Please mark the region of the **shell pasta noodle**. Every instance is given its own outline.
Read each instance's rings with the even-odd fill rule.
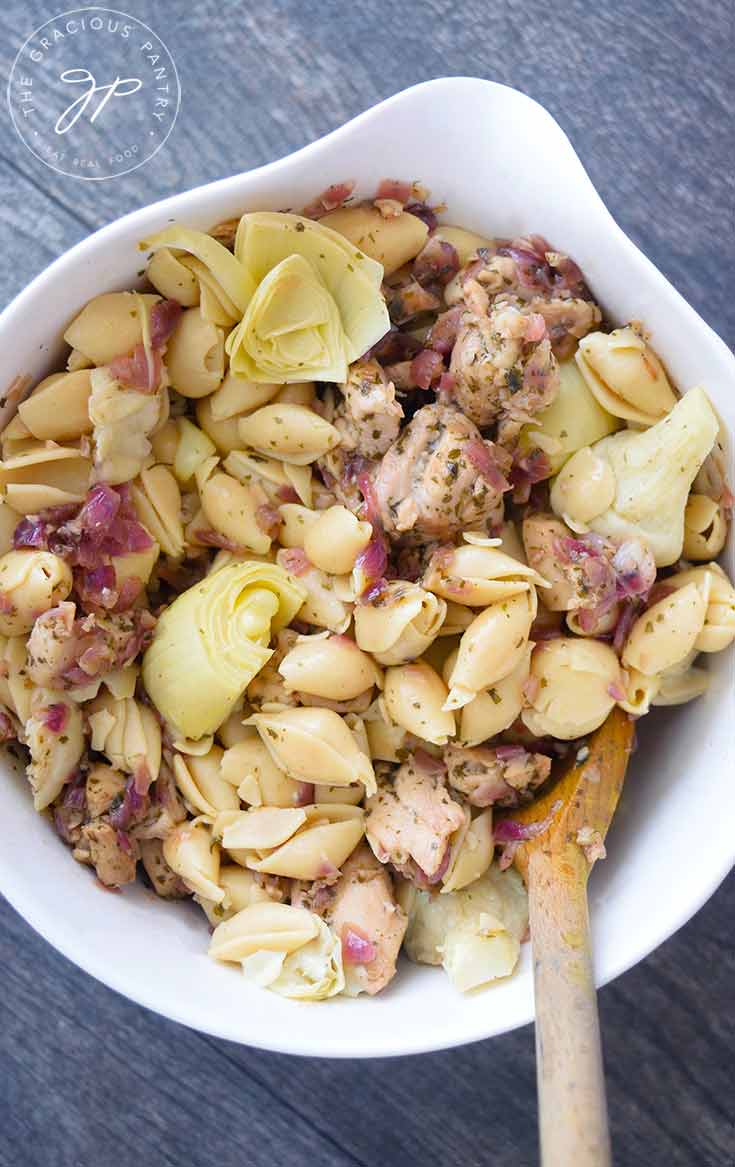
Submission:
[[[193,901],[201,911],[201,950],[239,974],[244,996],[263,989],[298,1002],[382,992],[396,976],[398,955],[442,968],[459,993],[514,975],[528,930],[527,895],[512,858],[525,829],[512,810],[534,798],[617,706],[631,719],[716,695],[711,660],[735,642],[735,587],[717,558],[727,545],[734,497],[721,466],[725,437],[704,385],[679,386],[644,321],[608,321],[573,258],[538,234],[506,239],[465,229],[419,182],[384,178],[369,192],[337,181],[300,212],[258,207],[208,231],[170,222],[138,244],[145,268],[138,286],[108,291],[76,306],[63,336],[70,351],[20,402],[0,435],[0,740],[24,757],[30,799],[74,858],[112,889],[143,879],[163,899]]]

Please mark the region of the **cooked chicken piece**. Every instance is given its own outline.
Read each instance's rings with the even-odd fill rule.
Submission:
[[[335,934],[341,938],[345,971],[351,978],[353,991],[374,995],[384,988],[396,973],[396,962],[407,926],[407,917],[396,903],[390,876],[367,845],[362,844],[352,854],[344,865],[340,879],[335,886],[334,895],[325,912],[325,917]]]
[[[527,560],[553,587],[544,590],[543,603],[552,611],[580,611],[593,613],[596,620],[613,607],[616,601],[645,595],[655,582],[656,568],[652,553],[641,539],[629,539],[619,544],[595,533],[574,535],[561,520],[552,515],[537,512],[524,518],[522,533]],[[583,621],[583,631],[593,632],[593,623],[586,627]]]
[[[476,295],[470,298],[472,309],[463,316],[451,357],[450,372],[454,379],[454,399],[465,414],[479,426],[487,426],[499,418],[513,422],[519,427],[553,402],[558,391],[559,383],[558,365],[552,352],[544,318],[540,313],[523,310],[519,301],[513,302],[503,297],[487,309],[487,294],[475,284]]]
[[[124,833],[116,831],[109,823],[98,821],[84,825],[81,831],[81,837],[73,853],[74,858],[81,862],[88,863],[95,867],[99,881],[107,886],[118,886],[131,882],[135,879],[137,858],[140,854],[137,843]]]
[[[132,827],[131,832],[137,840],[159,839],[164,841],[174,828],[186,819],[187,813],[178,791],[173,774],[168,764],[164,762],[161,766],[158,777],[151,787],[149,793],[149,805],[143,820]]]
[[[553,353],[560,360],[571,357],[577,346],[577,341],[598,326],[602,318],[600,308],[591,301],[577,298],[554,298],[547,300],[539,297],[531,300],[528,306],[530,311],[541,314],[545,321]]]
[[[122,800],[127,782],[127,776],[109,765],[99,764],[91,769],[86,780],[86,801],[89,819],[99,818],[110,810],[115,802]]]
[[[465,748],[450,744],[444,752],[449,784],[464,795],[473,806],[484,807],[492,805],[515,806],[529,799],[533,790],[547,779],[550,773],[551,761],[546,755],[528,752],[521,746],[510,745],[506,746]]]
[[[155,621],[148,611],[113,614],[92,614],[75,618],[76,608],[72,602],[65,602],[38,616],[28,639],[28,675],[36,685],[61,689],[82,686],[132,661],[147,643]]]
[[[466,823],[468,813],[447,791],[444,767],[434,759],[419,751],[399,767],[392,780],[379,786],[378,792],[367,800],[366,837],[380,863],[390,862],[410,877],[414,872],[414,863],[423,882],[434,883],[441,879],[448,861],[451,837]]]
[[[190,891],[176,873],[170,868],[163,855],[163,845],[160,839],[146,839],[140,842],[141,861],[155,892],[163,898],[185,898],[191,895]]]
[[[502,521],[502,491],[509,488],[500,468],[506,466],[506,455],[491,443],[484,441],[473,422],[452,406],[428,405],[418,411],[383,458],[374,476],[374,495],[382,526],[389,535],[410,542],[444,541],[464,530],[495,525]]]
[[[356,450],[368,458],[379,458],[398,437],[403,410],[395,398],[395,389],[393,383],[387,379],[381,366],[376,360],[355,362],[350,368],[347,382],[339,387],[343,396],[334,415],[333,423],[342,436],[341,446],[346,450]]]

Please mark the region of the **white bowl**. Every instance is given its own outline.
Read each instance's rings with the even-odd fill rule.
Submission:
[[[642,318],[681,390],[703,381],[731,433],[735,430],[735,360],[724,344],[618,228],[599,198],[566,136],[546,110],[515,90],[471,78],[452,78],[424,83],[391,98],[320,141],[254,172],[213,183],[130,214],[80,243],[41,274],[0,316],[0,385],[26,373],[36,382],[62,354],[61,333],[73,314],[95,293],[134,286],[141,263],[136,242],[173,219],[204,228],[249,209],[298,207],[331,182],[353,177],[367,194],[382,176],[420,178],[449,208],[448,220],[488,234],[540,233],[578,260],[595,294],[614,321]],[[55,835],[48,821],[34,813],[25,777],[9,770],[0,790],[3,842],[0,852],[0,889],[31,925],[72,961],[111,987],[151,1009],[203,1031],[251,1045],[305,1055],[376,1056],[405,1054],[452,1046],[500,1033],[533,1020],[533,1001],[529,946],[513,979],[467,997],[455,993],[442,971],[403,963],[394,984],[378,999],[340,999],[322,1006],[297,1003],[248,987],[239,973],[207,958],[207,925],[199,910],[162,901],[138,885],[119,895],[104,894]],[[609,842],[610,857],[596,868],[590,887],[598,983],[606,982],[643,958],[691,917],[715,889],[735,861],[733,653],[713,658],[713,683],[707,696],[682,709],[656,711],[641,727],[642,747],[633,759],[622,803]]]

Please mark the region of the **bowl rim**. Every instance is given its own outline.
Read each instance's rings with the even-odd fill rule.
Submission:
[[[626,249],[670,298],[676,299],[707,337],[707,342],[731,363],[735,377],[735,358],[722,339],[621,229],[597,192],[568,136],[545,107],[518,89],[488,80],[466,76],[449,76],[421,82],[390,96],[311,143],[256,168],[191,188],[137,208],[97,229],[63,253],[30,281],[0,313],[0,331],[17,318],[51,277],[68,266],[74,266],[103,241],[125,231],[154,214],[163,217],[184,204],[236,189],[243,180],[275,172],[281,165],[319,152],[320,148],[337,143],[416,94],[429,94],[432,100],[443,93],[463,89],[477,98],[499,90],[534,108],[535,113],[549,120],[568,147],[589,187],[617,247]],[[214,1037],[243,1042],[222,1026],[206,1023],[178,1008],[176,1000],[162,1002],[152,985],[130,985],[130,976],[105,962],[104,953],[75,946],[73,939],[38,897],[25,898],[21,880],[11,878],[0,889],[6,899],[42,938],[78,967],[118,993],[153,1012]],[[334,1058],[395,1057],[453,1048],[499,1035],[534,1021],[532,1004],[527,1016],[499,1022],[496,1017],[485,1026],[465,1022],[451,1032],[433,1036],[415,1032],[408,1039],[397,1032],[392,1047],[374,1045],[366,1034],[350,1035],[350,1049],[326,1034],[321,1042],[302,1038],[296,1024],[285,1039],[275,1029],[272,1040],[259,1037],[246,1043],[273,1052]],[[641,961],[692,918],[713,894],[735,864],[735,838],[731,855],[722,855],[722,862],[698,888],[697,894],[688,900],[676,923],[652,921],[644,943],[617,960],[608,961],[604,975],[596,974],[597,987],[602,987]]]

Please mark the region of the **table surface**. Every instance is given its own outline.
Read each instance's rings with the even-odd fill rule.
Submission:
[[[176,129],[158,155],[133,175],[94,184],[57,175],[35,160],[15,135],[5,108],[0,151],[0,218],[4,253],[0,298],[5,303],[50,261],[98,226],[159,197],[255,166],[299,147],[409,84],[441,75],[471,74],[515,85],[546,105],[570,135],[600,192],[623,227],[726,341],[735,336],[735,298],[732,294],[735,10],[731,0],[644,0],[596,5],[580,0],[551,4],[528,0],[405,3],[264,0],[260,3],[124,0],[126,9],[164,37],[178,66],[183,95]],[[339,1063],[262,1053],[193,1033],[127,1002],[81,972],[45,944],[8,906],[0,902],[0,1164],[4,1167],[166,1167],[322,1165],[326,1167],[414,1167],[428,1163],[528,1167],[537,1162],[532,1028],[454,1051],[410,1059]],[[732,1091],[735,882],[731,876],[698,916],[657,952],[600,993],[612,1127],[618,1164],[632,1167],[727,1167],[735,1162]],[[0,54],[6,74],[24,37],[67,5],[6,0],[0,15]]]

